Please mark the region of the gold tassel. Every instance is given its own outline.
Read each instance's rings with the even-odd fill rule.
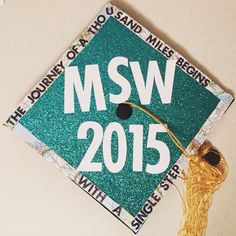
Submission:
[[[208,211],[211,205],[212,201],[212,195],[220,186],[227,176],[228,170],[226,162],[223,156],[216,150],[212,146],[209,142],[204,143],[195,155],[189,154],[185,149],[181,143],[169,128],[155,115],[146,109],[142,107],[131,102],[128,101],[124,103],[133,107],[137,108],[148,115],[158,123],[162,125],[176,146],[183,152],[185,156],[189,158],[189,164],[188,169],[183,178],[185,186],[185,192],[184,197],[181,196],[183,203],[183,223],[181,228],[177,235],[180,236],[201,236],[205,235],[208,219]],[[176,186],[179,193],[180,192]]]
[[[185,191],[185,195],[183,199],[183,224],[181,229],[178,233],[178,236],[200,236],[205,235],[208,219],[208,211],[211,205],[212,201],[212,194],[219,188],[221,184],[225,179],[227,175],[228,170],[226,162],[224,158],[220,153],[213,149],[212,145],[209,143],[204,143],[199,150],[198,155],[190,156],[189,166],[187,172],[184,176]],[[210,154],[213,158],[209,160],[211,164],[209,164],[204,157]],[[211,163],[212,161],[214,162],[214,158],[217,159],[217,155],[219,158],[219,163]]]

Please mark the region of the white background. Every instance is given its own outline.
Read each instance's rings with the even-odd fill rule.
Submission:
[[[9,129],[1,126],[0,151],[0,236],[78,236],[82,235],[93,236],[130,236],[134,234],[107,211],[69,180],[55,168],[47,163],[36,151],[32,149],[22,140],[11,133]],[[103,7],[106,0],[40,0],[36,1],[28,0],[7,0],[5,5],[0,7],[0,55],[1,107],[0,120],[2,124],[8,116],[35,83],[40,80],[47,71]],[[176,1],[172,0],[165,1],[153,0],[112,1],[126,11],[152,32],[160,37],[206,73],[215,81],[222,85],[234,94],[236,90],[236,44],[236,0],[201,0],[197,1],[189,0]],[[235,201],[236,197],[236,127],[235,123],[236,106],[234,103],[208,139],[226,156],[230,171],[226,182],[214,196],[213,204],[210,210],[207,236],[231,236],[236,235],[236,205]],[[159,206],[147,221],[139,234],[141,236],[171,236],[176,235],[181,221],[181,202],[177,192],[173,187],[167,194]]]

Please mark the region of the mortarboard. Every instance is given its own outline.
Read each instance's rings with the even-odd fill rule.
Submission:
[[[211,195],[224,179],[228,170],[224,158],[209,144],[203,142],[233,101],[233,97],[222,89],[207,76],[159,38],[151,33],[123,11],[109,3],[95,18],[91,24],[70,47],[60,59],[29,93],[7,120],[6,126],[11,127],[15,133],[21,136],[45,158],[59,169],[75,183],[111,212],[136,234],[146,220],[178,177],[185,179],[187,192],[185,200],[185,223],[179,234],[190,235],[192,229],[190,214],[202,218],[196,230],[200,233],[204,230],[206,214],[210,204]],[[203,194],[207,200],[202,205]]]

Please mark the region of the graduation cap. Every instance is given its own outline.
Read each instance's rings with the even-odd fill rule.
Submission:
[[[29,93],[22,102],[6,121],[6,126],[10,127],[43,155],[46,159],[57,167],[74,182],[129,227],[136,234],[150,214],[158,205],[164,195],[179,177],[185,180],[187,192],[184,198],[185,220],[179,235],[201,235],[206,226],[207,212],[210,205],[212,194],[226,177],[227,171],[225,160],[209,143],[204,143],[207,136],[233,101],[233,97],[224,91],[207,76],[155,35],[150,32],[123,11],[109,3],[50,70]],[[196,217],[195,227],[192,226],[192,216]]]

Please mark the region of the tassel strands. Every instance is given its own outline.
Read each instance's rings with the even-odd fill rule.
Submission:
[[[214,192],[218,189],[227,176],[228,168],[225,160],[223,156],[213,149],[211,143],[205,143],[200,149],[197,155],[190,159],[189,164],[188,170],[184,177],[185,191],[183,205],[183,222],[181,230],[176,234],[179,236],[200,236],[205,235],[208,219],[208,211],[211,205],[212,201],[212,196]],[[220,155],[220,160],[218,164],[214,166],[208,163],[203,157],[210,152]]]

